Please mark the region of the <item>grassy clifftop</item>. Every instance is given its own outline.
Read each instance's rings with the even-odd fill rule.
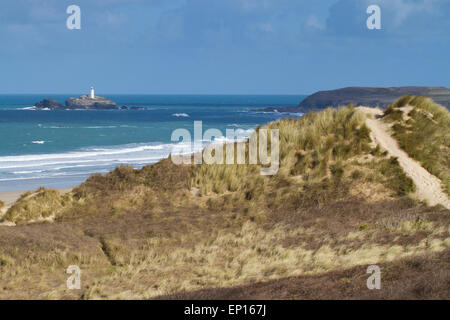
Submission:
[[[298,107],[279,108],[279,111],[294,112],[306,112],[310,110],[322,110],[328,107],[336,107],[351,104],[366,106],[386,108],[400,98],[406,95],[425,96],[432,98],[438,103],[450,109],[450,89],[443,87],[423,87],[411,86],[409,87],[348,87],[334,90],[322,91],[317,92],[309,96],[300,103]]]
[[[364,114],[351,106],[335,109],[328,109],[318,113],[312,112],[299,119],[285,119],[270,123],[265,127],[280,130],[280,169],[275,176],[260,176],[261,165],[174,165],[170,158],[139,170],[128,167],[119,167],[105,175],[94,175],[67,195],[42,190],[23,197],[9,210],[6,217],[17,223],[16,227],[0,227],[0,297],[81,298],[149,298],[203,289],[245,286],[269,280],[315,275],[354,268],[365,264],[390,263],[397,259],[442,251],[449,247],[449,212],[440,207],[430,208],[412,200],[407,195],[415,189],[412,181],[404,174],[395,158],[390,158],[371,142]],[[83,275],[81,291],[68,291],[65,286],[65,268],[72,264],[79,265]],[[41,221],[50,211],[54,222],[27,224],[28,220]],[[399,294],[408,297],[410,293],[400,289]],[[441,282],[442,275],[436,278],[429,278]]]

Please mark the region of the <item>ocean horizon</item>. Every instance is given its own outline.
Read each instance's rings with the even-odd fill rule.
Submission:
[[[171,140],[171,133],[179,127],[193,132],[193,121],[202,121],[204,131],[210,128],[220,129],[225,136],[225,129],[240,129],[243,134],[249,136],[257,126],[287,116],[295,117],[301,115],[273,112],[255,112],[251,111],[267,108],[277,108],[297,105],[307,96],[303,95],[183,95],[103,94],[99,94],[116,102],[118,106],[139,107],[143,110],[34,110],[33,105],[48,96],[63,104],[66,99],[80,94],[0,94],[0,184],[0,191],[36,189],[41,186],[55,188],[73,186],[82,182],[93,173],[106,173],[120,165],[128,165],[138,168],[154,163],[168,156],[175,144]]]

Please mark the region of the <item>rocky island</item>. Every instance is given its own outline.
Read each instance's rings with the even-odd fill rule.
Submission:
[[[57,101],[51,98],[47,98],[35,104],[36,109],[65,110],[69,109],[96,110],[103,110],[120,109],[115,102],[103,97],[95,96],[93,87],[91,87],[90,95],[83,95],[77,98],[73,97],[66,100],[65,105],[63,105]]]
[[[406,87],[350,87],[333,90],[323,91],[319,91],[309,96],[305,99],[297,106],[278,108],[267,108],[262,111],[296,112],[300,112],[304,113],[313,110],[321,110],[330,107],[337,107],[350,104],[366,106],[386,108],[396,100],[401,97],[406,95],[417,96],[427,96],[431,98],[436,102],[444,106],[448,109],[450,108],[450,89],[443,87],[429,87],[410,86]]]
[[[86,95],[84,95],[78,98],[71,98],[66,101],[66,108],[69,109],[119,109],[116,103],[103,97],[95,96],[97,97],[92,98]]]

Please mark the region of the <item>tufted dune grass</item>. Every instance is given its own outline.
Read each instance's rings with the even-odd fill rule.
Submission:
[[[376,147],[371,146],[370,133],[364,122],[366,117],[351,105],[335,109],[330,108],[318,113],[312,111],[300,119],[287,118],[270,123],[264,128],[280,130],[280,168],[275,176],[260,176],[261,164],[248,164],[248,142],[244,142],[247,161],[243,164],[228,164],[174,165],[169,158],[138,170],[125,166],[120,166],[105,175],[95,174],[69,194],[61,195],[55,190],[40,189],[33,193],[24,194],[7,212],[3,219],[19,224],[51,218],[59,221],[101,214],[120,214],[126,212],[148,210],[161,213],[161,206],[175,207],[180,206],[201,206],[211,209],[224,209],[256,214],[262,218],[265,212],[278,208],[293,210],[342,198],[348,195],[350,190],[363,185],[366,191],[382,186],[393,196],[406,196],[415,189],[412,182],[403,172],[395,158],[389,158]],[[198,190],[197,197],[186,196],[193,190]]]
[[[420,162],[424,168],[436,176],[441,179],[445,192],[450,196],[450,115],[448,110],[444,107],[437,104],[430,98],[419,96],[406,96],[401,98],[385,110],[385,119],[391,123],[394,136],[398,141],[401,147],[413,158]]]

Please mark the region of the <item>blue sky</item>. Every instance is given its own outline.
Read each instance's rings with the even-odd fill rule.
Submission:
[[[201,94],[306,94],[325,89],[331,89],[354,85],[363,86],[433,85],[450,87],[450,1],[444,0],[187,0],[1,0],[0,5],[0,93],[72,93],[85,92],[92,83],[99,93]],[[375,3],[381,7],[382,30],[370,30],[366,29],[367,7]],[[81,7],[81,30],[67,30],[66,25],[66,9],[71,3]]]

